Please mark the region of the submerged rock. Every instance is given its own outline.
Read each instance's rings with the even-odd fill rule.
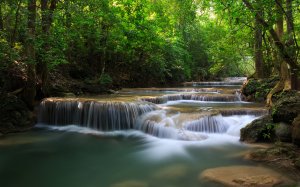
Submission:
[[[240,141],[244,141],[249,143],[260,142],[266,142],[271,141],[274,139],[275,135],[274,129],[275,125],[272,121],[272,120],[271,116],[268,115],[261,118],[257,119],[253,121],[245,127],[241,129]]]
[[[155,178],[168,179],[168,180],[173,179],[177,179],[181,177],[183,177],[187,174],[188,168],[187,166],[180,164],[176,165],[175,165],[168,167],[164,168],[156,173],[154,175]]]
[[[208,169],[201,173],[199,177],[200,180],[204,178],[205,179],[219,183],[226,186],[263,186],[265,187],[279,185],[289,185],[293,184],[293,181],[272,170],[263,167],[245,166],[230,166],[228,167],[223,167]]]
[[[300,113],[294,120],[292,126],[292,135],[293,143],[299,146],[300,146]]]
[[[2,94],[1,96],[0,94],[0,132],[5,134],[6,133],[22,131],[28,129],[32,127],[34,123],[34,118],[32,114],[23,101],[17,97],[13,95],[6,95]]]

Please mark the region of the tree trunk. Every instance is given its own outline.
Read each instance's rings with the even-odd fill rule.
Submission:
[[[23,99],[30,108],[33,109],[35,96],[36,96],[36,81],[35,60],[35,49],[34,45],[35,37],[36,17],[36,0],[28,0],[28,21],[27,30],[28,28],[27,35],[26,45],[27,65],[27,79],[25,88],[23,94]]]
[[[2,6],[2,1],[0,1],[0,31],[3,31],[4,28],[3,21]]]
[[[287,49],[288,47],[289,54],[294,60],[294,61],[298,60],[296,58],[296,46],[297,48],[294,38],[294,28],[293,13],[292,4],[292,0],[286,0],[286,13],[287,31],[288,39],[286,43]],[[297,74],[299,69],[300,68],[291,66],[291,88],[296,90],[299,89],[298,86],[298,78]]]
[[[12,49],[16,40],[17,31],[19,22],[19,13],[22,1],[19,1],[17,7],[15,16],[15,20],[14,29],[13,29],[10,41],[11,48],[12,46]]]
[[[70,5],[70,1],[66,1],[64,2],[65,4],[65,15],[66,19],[65,23],[67,28],[69,29],[71,26],[71,20]]]
[[[48,42],[48,38],[53,18],[53,13],[56,7],[57,0],[51,0],[50,5],[48,0],[41,0],[42,21],[42,25],[43,37],[44,43],[42,47],[43,48],[45,55],[50,49],[50,43]],[[40,59],[42,60],[38,62],[37,67],[37,75],[38,79],[39,87],[44,96],[48,96],[48,84],[49,86],[48,79],[48,75],[49,73],[47,63],[45,59]]]
[[[282,58],[280,54],[279,53],[277,58],[278,60],[278,64],[280,64],[280,70],[279,68],[280,76],[280,81],[283,82],[279,84],[282,85],[283,85],[282,90],[290,90],[291,89],[290,74],[288,67],[288,64]],[[282,0],[276,0],[276,8],[277,16],[276,31],[280,41],[283,41],[284,27],[284,23],[282,5]],[[280,91],[282,91],[281,90],[277,90]]]
[[[255,55],[255,72],[256,78],[264,78],[263,63],[263,59],[262,42],[262,27],[258,19],[256,17],[255,20],[255,36],[254,40],[255,44],[254,47]],[[262,17],[262,10],[259,10],[259,11],[258,15],[259,13]]]

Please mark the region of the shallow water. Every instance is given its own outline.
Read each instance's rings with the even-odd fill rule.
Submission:
[[[245,102],[238,99],[230,101],[234,98],[239,96],[236,92],[239,87],[236,82],[227,85],[223,82],[218,83],[192,84],[177,88],[154,88],[124,89],[115,94],[80,98],[50,98],[41,104],[39,122],[36,128],[28,132],[8,135],[0,137],[0,185],[7,187],[61,187],[83,187],[185,187],[216,186],[220,185],[203,180],[199,176],[203,170],[214,167],[234,165],[254,165],[254,163],[245,160],[237,156],[250,148],[239,142],[239,132],[242,127],[267,112],[260,104]],[[185,94],[192,95],[197,99],[204,97],[216,98],[218,101],[202,101],[190,99],[184,100]],[[142,100],[149,97],[154,99],[148,101],[164,101],[160,104],[154,104]]]

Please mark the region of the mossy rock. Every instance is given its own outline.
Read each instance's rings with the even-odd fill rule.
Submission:
[[[256,79],[249,79],[245,85],[244,85],[242,89],[242,93],[246,96],[247,96],[251,95],[255,93],[257,89],[257,85],[259,81]]]
[[[251,157],[255,160],[266,160],[280,157],[281,158],[287,158],[292,160],[296,160],[297,158],[297,149],[293,144],[278,142],[276,142],[270,147],[266,149],[259,149],[251,153]]]
[[[293,143],[299,146],[300,146],[300,113],[294,120],[292,126],[292,135]]]
[[[295,160],[294,164],[297,169],[300,170],[300,156],[299,158]]]
[[[276,124],[274,124],[270,115],[268,115],[261,118],[257,119],[253,121],[245,127],[241,129],[241,132],[240,141],[249,142],[247,143],[262,142],[271,142],[275,141],[275,128]]]
[[[32,127],[34,123],[34,118],[31,112],[23,101],[17,97],[13,95],[9,95],[3,94],[1,95],[0,96],[0,132],[5,134],[6,133],[22,131],[24,130]]]
[[[282,142],[287,142],[291,143],[292,141],[292,126],[283,122],[279,122],[281,123],[276,124],[275,129],[275,134],[277,139]]]
[[[260,102],[264,101],[266,99],[267,95],[274,86],[275,86],[279,79],[278,77],[270,77],[272,78],[264,79],[255,79],[253,78],[248,80],[246,84],[243,86],[242,91],[243,95],[246,96],[247,100],[259,101]]]
[[[285,122],[289,124],[292,124],[293,120],[300,114],[300,94],[297,94],[293,96],[283,97],[282,98],[278,100],[272,108],[272,117],[274,122]]]

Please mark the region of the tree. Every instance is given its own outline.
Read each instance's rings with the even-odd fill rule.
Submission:
[[[51,43],[49,42],[50,28],[53,21],[53,13],[56,8],[57,4],[57,0],[46,0],[41,0],[41,9],[42,19],[41,17],[42,35],[43,43],[41,47],[45,55],[41,58],[37,64],[37,76],[39,87],[44,95],[48,96],[48,64],[46,56],[48,53],[51,47]]]
[[[263,37],[262,36],[262,27],[258,19],[255,16],[255,24],[254,29],[255,27],[254,44],[255,42],[254,46],[255,56],[254,54],[255,60],[255,74],[256,78],[264,78],[263,61],[263,56],[262,41]],[[259,3],[258,6],[258,10],[257,14],[259,14],[259,16],[263,17],[263,12],[262,8]]]
[[[252,4],[247,0],[243,0],[244,3],[247,8],[254,14],[256,18],[265,29],[268,30],[274,42],[274,43],[278,50],[281,58],[282,58],[284,62],[288,64],[291,68],[291,75],[293,76],[291,84],[294,87],[290,87],[293,89],[297,89],[297,75],[299,68],[296,60],[289,52],[289,48],[280,40],[280,36],[278,34],[270,24],[262,17],[258,14]],[[284,89],[284,87],[288,87],[290,85],[284,85],[289,81],[286,81],[287,77],[289,77],[282,74],[281,73],[281,78],[279,83],[274,87],[268,95],[267,100],[267,104],[271,105],[272,104],[272,100],[271,99],[273,94],[280,91]]]
[[[34,100],[36,95],[36,75],[35,66],[36,62],[35,45],[34,47],[36,28],[36,0],[28,0],[27,5],[28,10],[27,33],[26,47],[27,67],[27,79],[24,91],[23,92],[23,99],[30,108],[33,108],[34,104]]]

